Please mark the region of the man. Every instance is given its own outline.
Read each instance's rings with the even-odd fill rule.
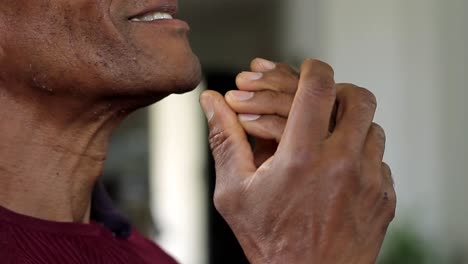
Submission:
[[[172,93],[182,93],[192,90],[200,80],[200,66],[187,41],[188,24],[172,17],[178,9],[174,0],[3,0],[0,12],[0,256],[2,263],[174,263],[173,259],[126,224],[125,219],[113,211],[100,185],[96,184],[102,169],[111,133],[126,116],[134,110],[156,102]],[[251,73],[242,73],[237,80],[241,91],[229,93],[225,98],[210,90],[202,95],[201,102],[209,121],[211,145],[216,162],[217,180],[215,204],[232,228],[251,263],[374,263],[395,209],[395,195],[388,166],[383,163],[384,135],[381,128],[372,123],[376,99],[366,90],[348,84],[334,85],[332,68],[321,62],[308,59],[301,68],[300,76],[286,66],[262,60],[254,60]],[[254,153],[247,141],[245,131],[259,138]]]

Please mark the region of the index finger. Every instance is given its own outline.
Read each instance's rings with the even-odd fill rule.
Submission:
[[[334,132],[330,139],[341,143],[339,144],[346,147],[342,151],[349,151],[356,155],[360,155],[365,144],[366,139],[373,120],[377,105],[376,97],[368,90],[351,84],[336,84],[337,93],[338,115],[336,121],[336,127]]]
[[[316,60],[309,59],[305,61],[301,68],[299,87],[295,97],[283,137],[278,149],[280,155],[287,155],[305,158],[312,158],[315,153],[321,145],[322,141],[328,137],[330,118],[334,106],[336,94],[333,69],[326,63]]]

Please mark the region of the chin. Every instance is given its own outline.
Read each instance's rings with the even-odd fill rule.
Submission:
[[[124,101],[133,102],[133,107],[137,108],[146,106],[155,103],[164,98],[172,94],[181,94],[189,92],[193,90],[200,84],[202,77],[201,66],[197,56],[191,53],[185,56],[181,56],[175,61],[161,61],[140,65],[139,71],[129,71],[125,74],[113,79],[112,86],[107,89],[101,89],[103,98],[111,98],[114,100],[119,98]],[[148,69],[159,69],[150,71]]]
[[[165,65],[173,65],[168,67],[161,72],[154,74],[149,82],[146,82],[152,85],[147,87],[147,91],[148,95],[154,94],[155,95],[162,94],[165,96],[172,94],[182,94],[193,90],[201,83],[202,75],[201,66],[197,56],[191,54],[191,56],[187,56],[182,60],[175,63],[168,63]]]
[[[152,41],[141,44],[142,50],[138,57],[142,63],[138,68],[142,69],[140,73],[142,73],[141,79],[147,84],[147,92],[152,93],[162,93],[166,95],[174,94],[180,94],[194,90],[198,86],[201,81],[202,76],[201,67],[198,57],[193,53],[185,32],[176,34],[161,34],[158,44]]]
[[[185,75],[185,78],[180,80],[175,83],[173,87],[169,89],[168,93],[181,94],[193,91],[196,87],[197,88],[201,81],[202,77],[201,71],[201,67],[198,67],[198,71],[194,71],[187,75]]]

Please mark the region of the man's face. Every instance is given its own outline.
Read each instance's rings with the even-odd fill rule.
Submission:
[[[166,95],[173,92],[184,92],[192,89],[198,84],[200,77],[200,68],[198,60],[192,52],[187,39],[188,28],[183,22],[176,20],[132,21],[134,16],[153,11],[174,13],[176,8],[176,0],[2,0],[0,12],[0,46],[3,47],[4,57],[0,59],[0,79],[27,84],[27,86],[50,93],[95,98],[105,97]]]

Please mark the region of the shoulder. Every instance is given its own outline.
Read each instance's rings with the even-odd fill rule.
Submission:
[[[143,258],[149,262],[147,263],[152,263],[156,260],[160,261],[156,263],[173,264],[177,264],[178,262],[158,245],[154,242],[141,234],[136,230],[132,228],[132,233],[128,240],[139,254]]]
[[[2,221],[1,217],[0,219],[0,258],[1,262],[6,264],[10,263],[14,263],[15,256],[17,247],[16,242],[12,233],[11,226],[8,222]]]

